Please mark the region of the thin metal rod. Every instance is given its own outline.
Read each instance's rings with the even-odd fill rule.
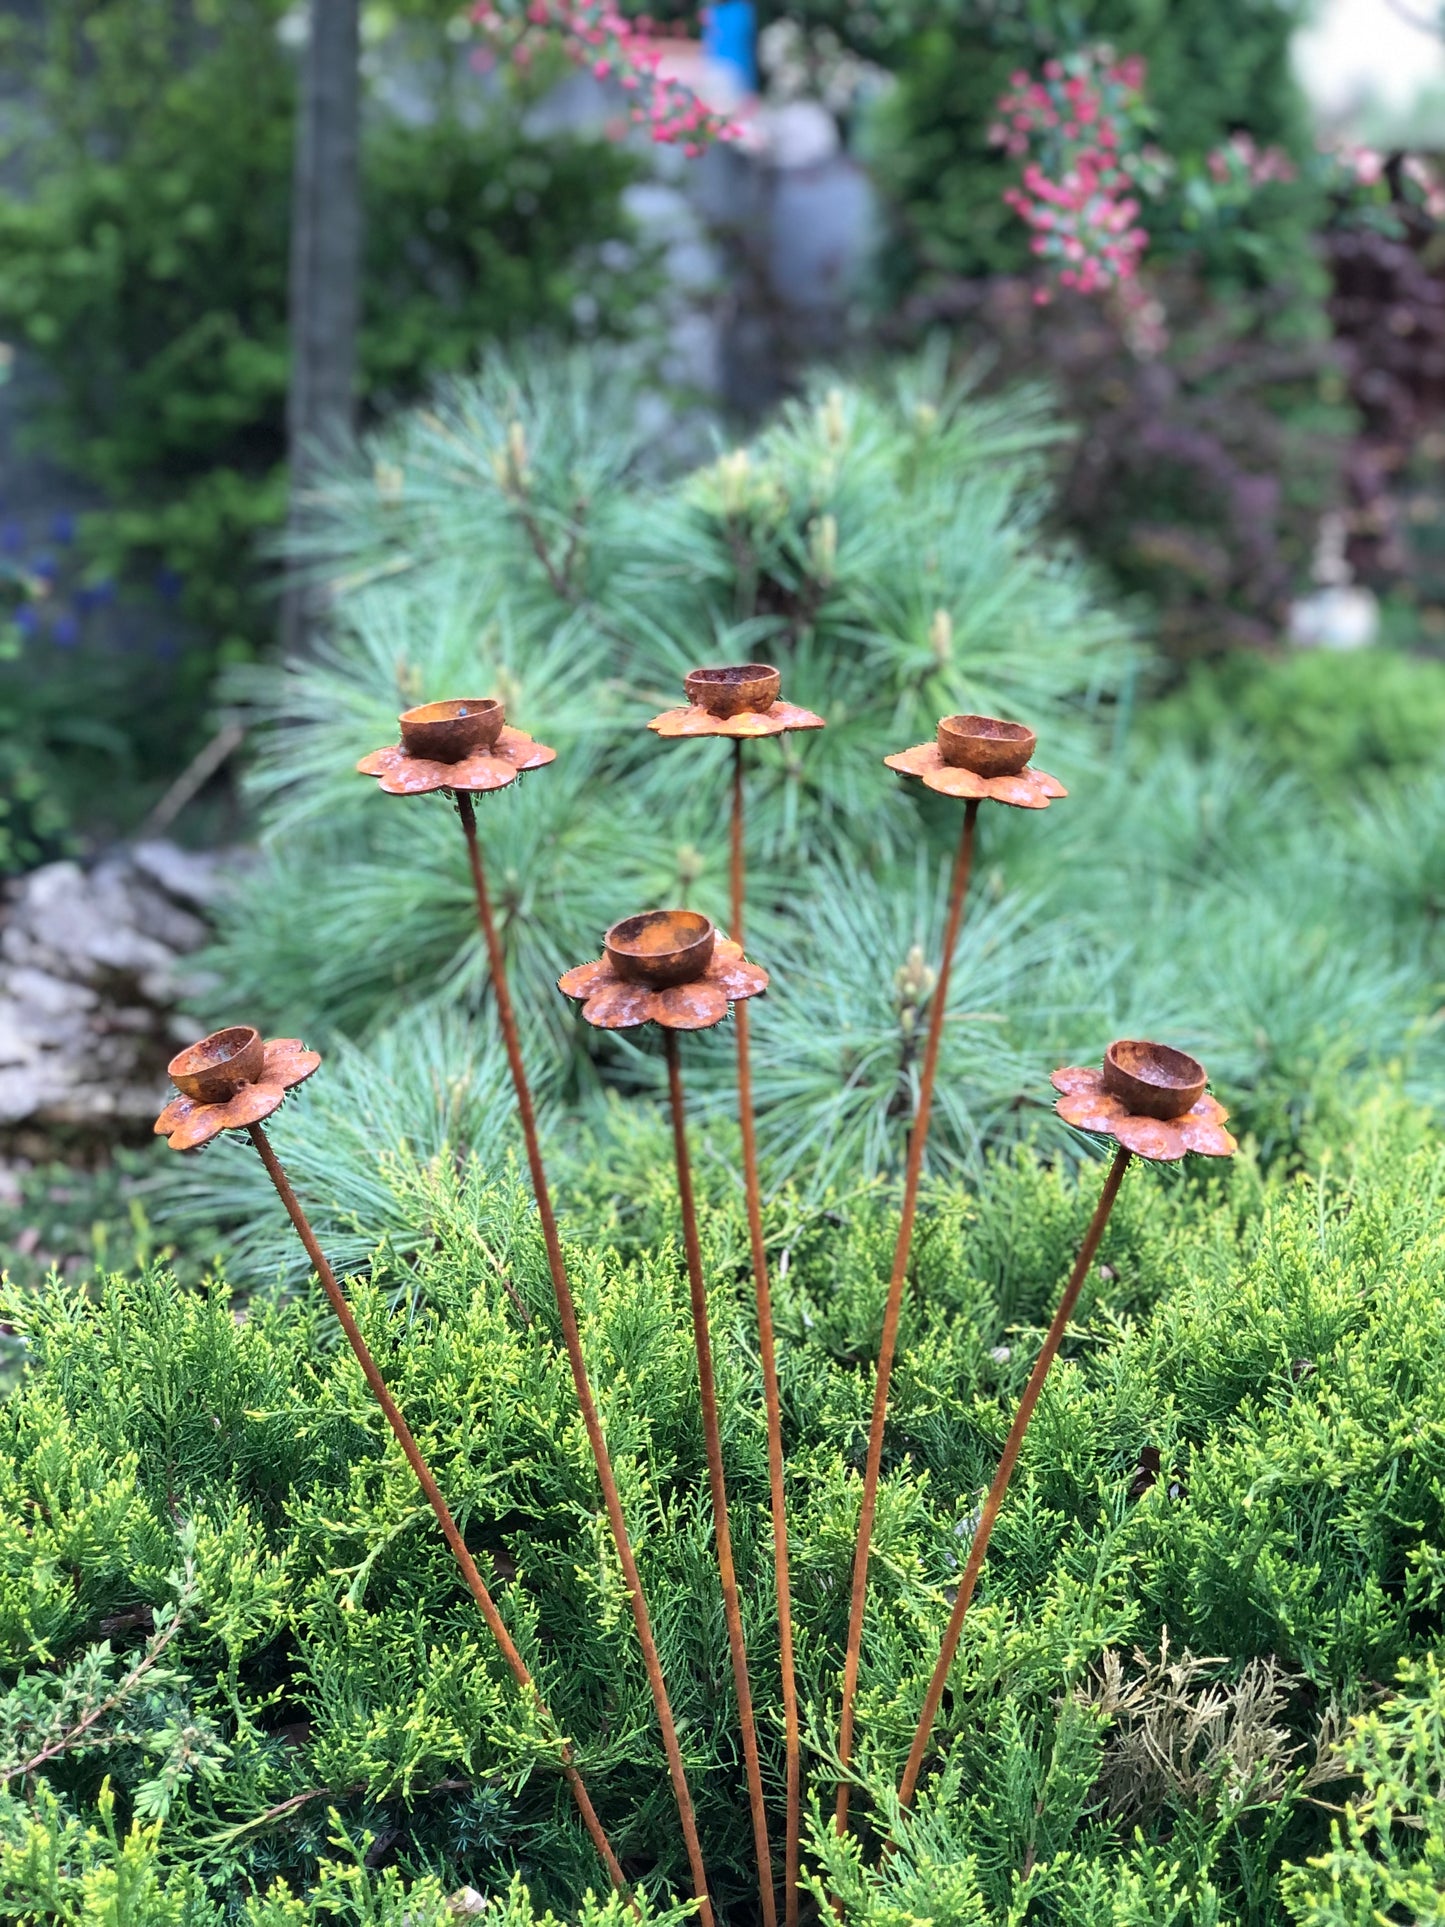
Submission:
[[[763,1228],[750,1059],[749,1004],[745,1001],[735,1005],[738,1092],[747,1210],[765,1402],[785,1746],[786,1786],[785,1833],[785,1927],[797,1927],[800,1871],[800,1726],[796,1686],[780,1399],[768,1265]],[[731,834],[731,937],[737,944],[743,944],[745,894],[743,744],[740,738],[734,744]]]
[[[733,1557],[710,1340],[707,1300],[688,1150],[677,1033],[664,1027],[674,1143],[688,1273],[702,1415],[721,1587],[741,1728],[764,1927],[777,1927],[771,1857],[740,1606]]]
[[[521,1688],[533,1696],[545,1724],[555,1726],[532,1676],[515,1645],[480,1574],[442,1494],[372,1356],[343,1293],[261,1124],[247,1126],[251,1139],[290,1218],[367,1381],[432,1508],[468,1586],[506,1662]],[[571,1745],[564,1743],[561,1756],[562,1770],[589,1833],[617,1890],[627,1892],[627,1882],[572,1759]]]
[[[970,1605],[996,1519],[1001,1508],[1028,1427],[1052,1361],[1056,1355],[1109,1218],[1132,1153],[1121,1145],[1116,1153],[1069,1280],[1044,1341],[1005,1442],[1000,1462],[983,1506],[943,1640],[940,1655],[932,1676],[900,1786],[899,1801],[905,1807],[911,1802],[933,1726],[959,1642],[964,1617]]]
[[[527,1159],[539,1213],[555,1297],[577,1398],[594,1458],[642,1652],[680,1820],[701,1927],[715,1927],[707,1879],[676,1726],[615,1476],[586,1366],[579,1326],[539,1143],[534,1110],[511,999],[503,949],[491,907],[471,796],[459,791],[455,799],[467,843],[478,914],[487,949],[492,984],[525,1141]]]
[[[927,1138],[952,963],[961,924],[971,870],[978,802],[970,799],[966,805],[954,867],[943,950],[931,1004],[917,1111],[908,1147],[902,1209],[884,1315],[854,1563],[839,1731],[839,1755],[845,1776],[837,1786],[836,1825],[840,1835],[847,1829],[850,1789],[846,1773],[852,1762],[856,1697],[872,1535],[875,1520],[890,1380]]]

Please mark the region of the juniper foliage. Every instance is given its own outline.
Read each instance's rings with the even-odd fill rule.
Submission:
[[[916,1816],[889,1805],[979,1500],[1098,1183],[1024,1147],[990,1161],[983,1183],[936,1182],[915,1241],[880,1505],[860,1704],[860,1838],[838,1843],[825,1800],[859,1482],[896,1197],[880,1182],[814,1203],[793,1186],[767,1207],[778,1315],[807,1773],[816,1795],[809,1878],[855,1924],[1359,1922],[1408,1895],[1420,1912],[1439,1881],[1439,1689],[1427,1660],[1440,1635],[1445,1160],[1422,1113],[1387,1092],[1311,1145],[1310,1170],[1292,1177],[1245,1154],[1225,1170],[1132,1173],[1034,1425],[968,1621]],[[618,1903],[583,1898],[600,1874],[556,1770],[557,1733],[541,1728],[490,1645],[352,1359],[313,1289],[235,1301],[220,1280],[184,1293],[161,1271],[6,1298],[30,1363],[0,1416],[0,1918],[135,1922],[443,1920],[446,1898],[468,1885],[519,1927],[544,1913],[611,1927]],[[623,1856],[664,1923],[681,1922],[684,1870],[643,1673],[571,1390],[534,1210],[506,1170],[447,1144],[390,1165],[397,1211],[428,1236],[380,1242],[351,1286],[363,1328],[432,1461]],[[756,1895],[710,1527],[676,1200],[647,1109],[627,1108],[565,1170],[568,1255],[588,1352],[691,1767],[706,1854],[726,1922],[751,1921]],[[699,1168],[729,1488],[770,1798],[782,1793],[766,1461],[744,1209],[722,1158]],[[207,1157],[237,1168],[251,1154],[225,1143]],[[1161,1472],[1138,1480],[1150,1444]]]

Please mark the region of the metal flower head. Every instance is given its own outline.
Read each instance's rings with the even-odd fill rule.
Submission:
[[[1113,1138],[1126,1149],[1149,1161],[1175,1161],[1192,1152],[1218,1157],[1231,1156],[1237,1148],[1235,1138],[1223,1126],[1229,1112],[1207,1093],[1207,1074],[1196,1058],[1165,1045],[1140,1040],[1119,1040],[1108,1046],[1101,1069],[1070,1066],[1052,1074],[1052,1085],[1062,1094],[1054,1107],[1060,1117],[1077,1128]]]
[[[744,961],[741,946],[719,936],[709,918],[689,910],[658,910],[623,919],[605,933],[602,959],[571,969],[558,982],[563,995],[583,1002],[582,1016],[593,1027],[625,1030],[651,1021],[673,1030],[701,1030],[723,1021],[732,1002],[753,997],[768,989],[768,972]]]
[[[750,663],[692,670],[684,682],[689,705],[669,710],[652,719],[648,727],[664,738],[713,736],[739,740],[775,736],[789,731],[825,728],[824,719],[807,710],[780,700],[781,675],[777,669],[767,664]]]
[[[179,1053],[168,1065],[168,1073],[180,1093],[164,1109],[154,1124],[156,1134],[166,1136],[172,1149],[196,1150],[223,1132],[259,1123],[278,1109],[289,1091],[318,1070],[322,1058],[295,1039],[263,1040],[255,1027],[237,1026],[217,1031]]]
[[[919,779],[934,792],[965,801],[992,800],[1018,808],[1042,809],[1068,793],[1055,777],[1028,766],[1037,740],[1036,733],[1019,723],[975,715],[954,715],[939,721],[936,740],[884,758],[886,766]]]
[[[398,717],[402,743],[377,749],[356,764],[358,772],[377,777],[384,792],[400,795],[423,794],[442,790],[469,793],[489,792],[511,785],[522,772],[551,763],[557,752],[518,730],[506,727],[503,703],[493,698],[440,701],[409,709]]]

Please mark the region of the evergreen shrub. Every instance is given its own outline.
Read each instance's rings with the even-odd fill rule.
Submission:
[[[403,1060],[435,1049],[428,1012],[491,1012],[465,866],[444,800],[383,798],[352,770],[359,755],[392,739],[402,706],[468,689],[502,693],[516,722],[560,748],[558,763],[484,803],[479,815],[538,1088],[560,1115],[588,1118],[609,1090],[655,1088],[656,1058],[588,1031],[549,986],[614,920],[650,903],[690,903],[725,921],[729,756],[716,745],[662,745],[643,728],[699,660],[776,660],[787,696],[828,717],[826,731],[749,748],[750,947],[776,980],[755,1014],[758,1122],[770,1184],[792,1175],[816,1189],[897,1168],[913,1091],[957,813],[896,783],[877,759],[931,735],[938,715],[961,709],[1026,717],[1040,732],[1039,758],[1075,791],[1041,818],[998,808],[981,819],[977,886],[953,977],[932,1150],[942,1164],[976,1165],[986,1144],[1039,1128],[1048,1070],[1096,1055],[1102,1037],[1166,1032],[1200,1051],[1268,1157],[1296,1158],[1313,1124],[1350,1103],[1348,1078],[1397,1062],[1421,1099],[1441,1092],[1436,901],[1445,877],[1437,764],[1366,794],[1353,779],[1313,795],[1245,731],[1182,746],[1130,727],[1135,651],[1074,557],[1042,536],[1054,424],[1031,394],[970,399],[924,361],[878,392],[823,383],[757,437],[674,482],[648,479],[627,387],[590,361],[559,372],[496,363],[373,443],[370,467],[335,478],[318,541],[337,616],[328,651],[252,688],[274,720],[253,779],[267,859],[226,912],[206,1022],[244,1010],[282,1034],[344,1035]],[[273,1221],[212,1181],[205,1162],[166,1179],[172,1221],[227,1230]],[[734,1116],[732,1051],[698,1040],[688,1078],[711,1118]],[[282,1237],[248,1231],[244,1274],[291,1262]],[[405,1081],[422,1137],[445,1129],[448,1103]],[[359,1143],[353,1186],[375,1161]]]
[[[888,1802],[945,1619],[965,1535],[1098,1184],[1024,1147],[928,1192],[907,1293],[864,1652],[861,1842],[840,1847],[831,1829],[829,1749],[871,1381],[897,1199],[885,1184],[812,1202],[790,1187],[766,1211],[777,1298],[806,1757],[815,1803],[808,1857],[815,1892],[867,1927],[1047,1920],[1201,1927],[1224,1919],[1362,1923],[1403,1906],[1426,1919],[1440,1860],[1439,1685],[1429,1656],[1440,1634],[1445,1158],[1420,1112],[1384,1094],[1311,1143],[1309,1172],[1269,1175],[1250,1154],[1210,1172],[1141,1170],[1130,1179],[1038,1414],[970,1616],[918,1814],[901,1821]],[[438,1920],[466,1885],[519,1927],[551,1908],[590,1927],[626,1917],[583,1893],[601,1879],[542,1735],[490,1646],[354,1364],[312,1291],[233,1299],[220,1277],[189,1293],[163,1271],[7,1297],[29,1363],[0,1418],[0,1918],[125,1924]],[[572,1393],[531,1196],[506,1165],[451,1144],[393,1154],[387,1180],[420,1241],[378,1243],[351,1286],[360,1321],[581,1764],[621,1858],[670,1924],[682,1859],[644,1680]],[[705,1850],[725,1922],[754,1918],[750,1847],[713,1556],[675,1193],[645,1114],[557,1167],[585,1341],[690,1762]],[[782,1796],[766,1468],[744,1208],[724,1163],[700,1171],[728,1477],[769,1787]],[[1146,1445],[1161,1454],[1157,1480],[1138,1479]]]

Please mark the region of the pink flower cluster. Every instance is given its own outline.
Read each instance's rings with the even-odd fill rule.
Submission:
[[[1289,182],[1297,179],[1297,170],[1287,153],[1277,146],[1259,148],[1248,133],[1237,132],[1222,146],[1211,151],[1206,158],[1206,168],[1215,185],[1252,189],[1274,182]]]
[[[630,117],[634,124],[647,127],[654,142],[681,144],[689,157],[699,155],[707,141],[738,139],[737,124],[712,110],[685,83],[661,71],[665,48],[656,41],[654,24],[644,16],[629,20],[608,0],[525,0],[525,6],[508,6],[505,0],[478,0],[471,17],[486,36],[508,45],[513,58],[524,67],[532,57],[537,38],[552,37],[568,57],[600,79],[614,78],[634,98]]]
[[[1011,76],[1011,89],[1001,97],[989,139],[1015,158],[1026,158],[1019,186],[1008,188],[1003,198],[1032,231],[1031,251],[1055,269],[1060,286],[1094,294],[1134,278],[1149,238],[1137,222],[1140,207],[1123,154],[1142,100],[1145,65],[1137,55],[1117,61],[1107,49],[1097,48],[1046,62],[1039,80],[1021,70]],[[1034,300],[1047,303],[1050,291],[1039,287]]]

